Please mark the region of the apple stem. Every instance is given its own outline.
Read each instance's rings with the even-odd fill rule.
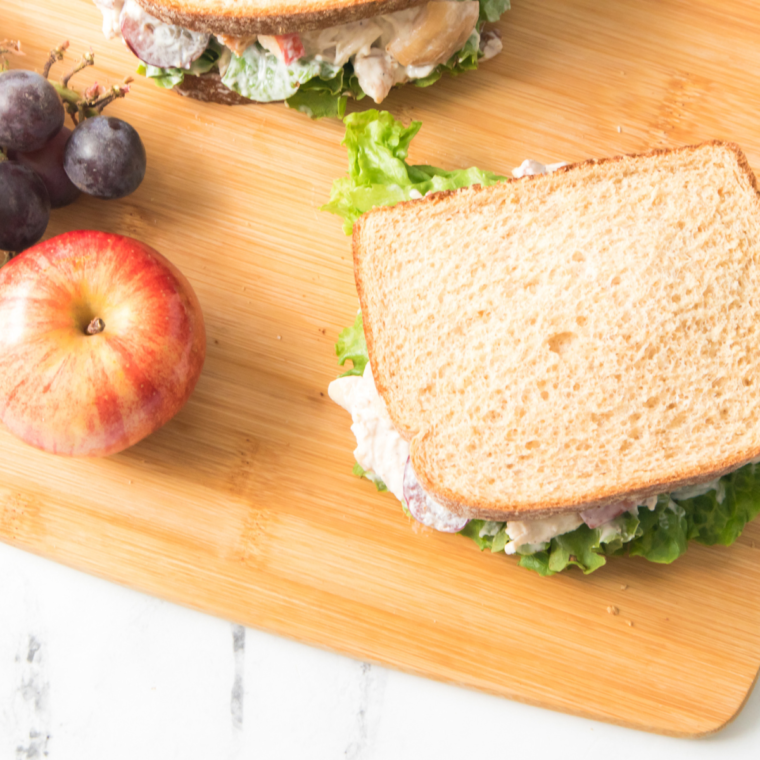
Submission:
[[[85,331],[87,335],[93,335],[98,334],[104,331],[105,327],[104,321],[100,318],[94,318],[87,327]]]

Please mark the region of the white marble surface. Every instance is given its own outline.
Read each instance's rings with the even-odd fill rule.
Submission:
[[[54,760],[235,760],[243,758],[307,758],[311,760],[448,759],[488,755],[495,758],[560,757],[565,760],[611,757],[617,759],[757,760],[760,756],[760,690],[756,689],[739,718],[719,735],[695,741],[655,736],[537,709],[372,666],[193,612],[76,572],[0,543],[0,760],[47,758]]]

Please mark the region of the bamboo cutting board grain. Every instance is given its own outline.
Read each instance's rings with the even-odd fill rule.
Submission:
[[[695,547],[669,568],[620,558],[589,578],[577,573],[543,580],[503,556],[480,554],[470,541],[411,526],[394,499],[351,475],[353,443],[348,415],[328,400],[325,387],[337,373],[332,344],[358,308],[348,247],[337,219],[316,210],[347,165],[338,121],[314,122],[279,105],[227,108],[188,101],[139,79],[127,100],[110,108],[138,128],[148,151],[149,169],[141,189],[121,202],[86,199],[54,213],[47,235],[77,228],[95,228],[139,237],[171,258],[193,282],[204,309],[209,337],[207,365],[191,402],[169,425],[132,449],[104,461],[66,461],[28,448],[0,428],[0,539],[102,577],[205,611],[356,657],[546,707],[656,732],[692,737],[718,730],[738,712],[752,686],[760,665],[760,525],[752,525],[732,549]],[[385,103],[398,118],[424,120],[410,158],[450,168],[476,165],[505,173],[524,159],[573,160],[718,138],[737,141],[759,171],[760,7],[750,1],[668,0],[515,0],[501,23],[505,52],[477,73],[444,81],[427,90],[405,87]],[[21,38],[28,53],[22,64],[40,69],[48,49],[67,37],[76,53],[92,45],[98,65],[80,80],[115,81],[135,70],[135,60],[119,41],[102,38],[99,13],[89,0],[2,0],[0,37]]]

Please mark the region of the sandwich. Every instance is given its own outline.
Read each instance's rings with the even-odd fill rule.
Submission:
[[[342,216],[353,237],[354,271],[361,309],[354,324],[338,336],[338,360],[353,366],[329,387],[329,396],[352,414],[357,473],[397,497],[410,517],[434,529],[468,536],[484,549],[518,556],[519,564],[547,576],[575,565],[587,573],[604,565],[609,556],[625,554],[667,564],[685,552],[689,541],[730,546],[760,510],[760,208],[756,180],[739,147],[721,142],[551,167],[527,161],[512,179],[474,169],[453,171],[406,164],[407,149],[420,124],[405,127],[385,112],[354,113],[346,119],[350,175],[336,182],[327,209]]]
[[[318,0],[309,3],[298,0],[239,0],[233,3],[222,0],[93,0],[102,11],[105,36],[119,35],[141,62],[138,70],[158,85],[198,99],[232,105],[281,101],[313,117],[342,116],[349,97],[382,103],[394,86],[409,82],[426,88],[446,73],[457,74],[473,69],[502,50],[498,31],[486,27],[508,9],[510,0]]]

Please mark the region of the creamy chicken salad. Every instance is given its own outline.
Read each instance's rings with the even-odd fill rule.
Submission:
[[[347,97],[368,97],[381,104],[394,86],[411,81],[422,87],[433,83],[447,70],[454,74],[477,67],[478,62],[492,57],[502,50],[498,32],[484,30],[484,23],[496,20],[509,6],[508,0],[443,0],[334,27],[300,33],[238,37],[195,32],[165,23],[148,14],[136,0],[93,0],[103,13],[103,32],[110,37],[119,35],[142,63],[141,71],[165,88],[180,85],[185,76],[217,72],[225,86],[244,97],[259,102],[283,101],[313,116],[342,115]]]
[[[469,521],[453,514],[429,495],[426,500],[433,503],[420,512],[412,505],[417,499],[409,484],[412,477],[408,442],[394,429],[384,401],[376,389],[370,364],[368,362],[362,375],[350,375],[333,380],[328,389],[329,397],[351,414],[353,422],[351,429],[357,443],[354,455],[363,475],[377,484],[381,484],[406,506],[411,515],[420,522],[441,531],[448,532],[460,532]],[[625,529],[624,522],[617,519],[625,512],[637,513],[639,506],[654,510],[659,497],[655,496],[639,500],[631,499],[570,514],[562,514],[534,520],[507,520],[505,528],[508,540],[503,549],[508,554],[542,551],[552,538],[573,531],[583,524],[593,529],[600,528],[608,541],[621,536]],[[497,522],[487,522],[483,528],[484,535],[502,524]],[[718,486],[716,482],[700,487],[695,493],[703,493]]]
[[[409,455],[409,444],[393,426],[384,401],[376,388],[363,337],[363,327],[360,314],[353,327],[343,331],[338,347],[338,357],[354,361],[354,369],[330,383],[328,396],[352,416],[351,430],[356,440],[354,473],[373,481],[379,490],[388,490],[401,502],[407,514],[422,524],[442,532],[458,532],[473,539],[481,548],[519,556],[520,564],[548,576],[575,564],[588,573],[604,565],[608,556],[625,552],[659,562],[670,562],[685,551],[688,537],[709,544],[730,544],[737,538],[745,523],[760,511],[760,493],[755,481],[760,475],[757,459],[727,476],[666,494],[641,498],[632,497],[599,507],[532,520],[493,521],[463,518],[452,513],[423,490],[414,473]]]

